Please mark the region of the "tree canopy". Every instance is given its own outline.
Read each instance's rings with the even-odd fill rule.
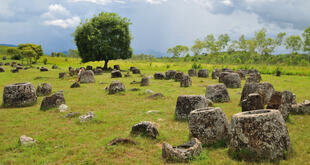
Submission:
[[[79,54],[82,59],[82,62],[95,61],[100,61],[104,60],[105,64],[104,68],[107,69],[107,65],[109,60],[122,59],[126,59],[132,57],[132,49],[130,46],[132,37],[128,27],[131,23],[128,18],[124,17],[124,19],[115,13],[102,12],[94,17],[79,25],[73,35],[78,49]]]
[[[170,48],[167,50],[167,54],[168,53],[173,55],[173,57],[177,57],[184,56],[187,52],[188,54],[189,48],[187,46],[179,45],[176,46],[172,48]]]

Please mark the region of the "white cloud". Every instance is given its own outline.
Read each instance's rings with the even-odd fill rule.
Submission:
[[[45,13],[41,15],[41,18],[45,19],[43,22],[44,25],[47,25],[60,27],[65,29],[68,28],[73,28],[77,26],[81,21],[80,17],[71,15],[70,11],[69,11],[61,5],[59,4],[53,4],[48,7],[48,11]]]
[[[61,5],[59,4],[53,4],[49,6],[48,10],[49,11],[45,13],[40,17],[44,18],[53,19],[61,17],[67,17],[71,15],[69,11]]]
[[[99,4],[104,5],[111,3],[115,3],[113,2],[120,3],[125,3],[125,1],[121,0],[69,0],[69,2],[86,2]]]
[[[151,4],[163,4],[161,3],[168,1],[166,0],[147,0],[145,1]]]
[[[56,26],[64,28],[72,28],[78,26],[81,21],[80,17],[76,16],[71,18],[65,19],[59,19],[49,20],[42,22],[46,25],[49,25]]]

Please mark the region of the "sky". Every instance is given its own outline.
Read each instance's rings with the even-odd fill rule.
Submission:
[[[300,35],[310,24],[310,0],[29,0],[25,1],[17,0],[1,0],[0,5],[0,44],[8,44],[33,43],[42,45],[45,53],[65,51],[69,49],[76,49],[72,34],[80,23],[100,12],[114,12],[123,17],[128,17],[132,23],[130,27],[133,36],[132,47],[137,54],[143,52],[147,53],[152,52],[156,54],[165,53],[168,48],[181,44],[191,47],[197,38],[203,39],[207,34],[213,34],[216,36],[227,33],[233,39],[237,39],[244,33],[247,39],[253,37],[254,33],[264,27],[267,29],[267,36],[274,37],[280,32],[287,32],[288,35]],[[279,52],[284,51],[282,48],[276,51]]]

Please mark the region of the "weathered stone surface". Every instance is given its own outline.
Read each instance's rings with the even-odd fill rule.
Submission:
[[[121,144],[130,144],[134,145],[138,144],[134,141],[130,139],[126,138],[115,138],[109,142],[108,145],[111,146]]]
[[[27,135],[22,135],[19,140],[19,143],[24,146],[28,146],[32,145],[36,143],[36,139],[35,141],[33,138],[25,136]]]
[[[157,72],[157,73],[154,74],[154,79],[158,80],[162,80],[165,79],[165,75],[162,73]]]
[[[214,69],[212,72],[212,79],[217,79],[219,76],[221,72],[219,69]]]
[[[61,72],[60,74],[59,72],[59,79],[62,79],[66,77],[66,73],[65,72]]]
[[[69,69],[69,74],[71,77],[78,74],[76,72],[73,68],[70,70]]]
[[[295,98],[293,93],[289,91],[283,91],[282,94],[281,100],[281,104],[278,109],[281,113],[285,121],[286,120],[287,120],[291,111],[292,111],[292,106],[295,101],[294,100]]]
[[[129,71],[130,70],[131,71],[138,68],[134,67],[130,67]]]
[[[84,123],[89,121],[93,119],[95,116],[96,115],[92,112],[89,112],[81,116],[79,116],[79,119],[80,123]]]
[[[0,66],[3,66],[3,64],[4,63],[0,62]]]
[[[65,99],[63,94],[62,91],[60,91],[56,93],[51,96],[47,97],[44,97],[43,101],[42,101],[40,109],[43,110],[47,110],[53,108],[59,107],[61,104],[65,104]]]
[[[53,64],[52,69],[57,69],[58,68],[55,64],[54,66]]]
[[[227,88],[226,87],[224,84],[217,84],[215,85],[208,85],[206,91],[206,98],[211,100],[216,103],[218,103],[229,102],[230,100],[230,99]]]
[[[241,80],[239,74],[235,73],[231,73],[223,77],[223,81],[226,87],[229,88],[241,88]]]
[[[135,68],[135,69],[132,70],[132,73],[135,74],[141,74],[141,73],[140,69]]]
[[[40,70],[41,72],[45,72],[48,71],[48,68],[44,67],[41,67]]]
[[[149,89],[148,89],[144,92],[147,94],[154,94],[155,92]]]
[[[200,141],[198,139],[194,138],[193,137],[190,141],[184,144],[174,147],[169,144],[165,142],[163,143],[162,148],[162,156],[167,162],[178,163],[186,163],[193,159],[201,154],[202,150],[202,146]]]
[[[17,66],[14,66],[18,64],[14,61],[12,62],[11,63],[11,67],[15,67]]]
[[[143,122],[136,124],[132,127],[131,132],[132,135],[140,135],[150,137],[156,139],[157,136],[159,136],[159,133],[154,123],[147,121],[143,121]]]
[[[214,144],[218,142],[224,142],[229,140],[230,134],[230,129],[227,118],[223,111],[219,108],[207,107],[209,108],[204,108],[195,110],[190,113],[188,119],[189,117],[189,126],[190,136],[196,138],[200,140],[202,144],[210,145]]]
[[[198,77],[207,78],[209,75],[209,73],[207,69],[200,69],[198,72]]]
[[[245,80],[246,74],[246,70],[238,70],[237,73],[238,73],[241,80]]]
[[[16,66],[17,71],[18,70],[22,70],[24,68],[21,66]]]
[[[174,79],[175,78],[175,74],[178,73],[174,70],[170,70],[165,73],[166,77],[167,80]]]
[[[241,102],[242,112],[256,110],[264,109],[263,99],[261,95],[257,93],[251,93],[253,94],[249,94],[248,97]]]
[[[239,159],[254,161],[269,160],[275,160],[284,159],[286,154],[291,151],[291,147],[290,140],[287,128],[284,120],[280,112],[276,110],[256,110],[252,111],[244,112],[233,115],[231,122],[231,126],[232,136],[229,147],[229,153]]]
[[[150,85],[150,81],[148,77],[143,77],[141,80],[141,84],[139,85],[144,86],[149,86]]]
[[[308,114],[309,116],[310,112],[310,101],[306,100],[301,104],[293,104],[290,112],[292,114]]]
[[[175,74],[175,78],[174,78],[176,82],[181,82],[182,78],[184,75],[184,73],[182,72],[178,72]]]
[[[5,69],[2,67],[0,67],[0,72],[5,72]]]
[[[11,72],[14,73],[18,73],[20,71],[17,69],[12,69]]]
[[[113,70],[111,73],[111,78],[121,78],[122,77],[122,73],[118,70]]]
[[[115,65],[112,67],[116,70],[120,70],[120,65]]]
[[[224,77],[232,73],[228,72],[221,72],[219,76],[219,83],[224,83]]]
[[[81,85],[77,82],[75,82],[69,87],[72,88],[79,88],[80,86]]]
[[[282,92],[276,91],[274,91],[271,97],[271,98],[268,103],[267,108],[268,109],[278,109],[280,106],[282,102],[281,99],[282,101]]]
[[[279,70],[277,70],[276,75],[276,76],[280,77],[278,76],[281,76],[281,71]]]
[[[80,116],[80,113],[74,112],[70,112],[63,117],[68,118],[74,118]]]
[[[2,59],[4,60],[7,60],[7,57],[5,56],[4,55]]]
[[[268,83],[246,83],[243,88],[241,96],[240,103],[245,99],[246,99],[249,94],[253,93],[257,93],[261,95],[263,99],[264,105],[267,105],[274,91],[274,88],[272,84]]]
[[[248,74],[247,81],[246,79],[246,83],[259,83],[261,80],[261,75],[258,71],[257,73],[252,73]]]
[[[183,75],[181,80],[180,85],[182,87],[188,87],[192,86],[192,81],[190,76],[188,75]]]
[[[188,75],[191,77],[197,76],[196,70],[195,69],[191,69],[189,70],[188,71]]]
[[[69,73],[71,71],[69,70],[73,70],[75,69],[71,66],[69,66],[68,69]]]
[[[6,66],[10,65],[9,61],[8,63],[7,61],[4,65]]]
[[[42,83],[38,85],[36,92],[37,96],[46,96],[51,94],[52,92],[52,85],[49,83]]]
[[[197,95],[183,95],[178,97],[175,112],[175,116],[177,120],[187,120],[189,115],[191,111],[198,109],[207,107],[208,105],[207,99],[203,96]]]
[[[36,103],[37,102],[37,98],[36,91],[34,87],[31,83],[16,83],[18,84],[14,84],[8,85],[4,87],[3,98],[3,106],[6,107],[23,107],[30,106]]]
[[[119,81],[114,81],[110,84],[109,89],[109,94],[115,94],[120,92],[125,91],[125,86]]]
[[[228,68],[222,68],[222,72],[226,72],[233,73],[234,71],[232,69]]]
[[[100,68],[96,68],[94,72],[95,75],[102,75],[103,74],[103,70]]]
[[[65,112],[69,110],[69,107],[65,104],[61,104],[58,108],[59,112]]]
[[[88,70],[81,72],[80,77],[80,83],[95,83],[95,79],[93,71],[89,70]]]

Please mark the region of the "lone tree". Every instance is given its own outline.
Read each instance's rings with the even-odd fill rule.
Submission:
[[[96,15],[92,18],[88,20],[84,23],[79,25],[76,30],[74,34],[75,41],[79,52],[80,57],[82,58],[82,62],[97,61],[105,61],[104,69],[107,69],[109,60],[122,59],[126,59],[132,57],[132,48],[130,47],[131,39],[131,35],[129,30],[129,26],[131,23],[129,19],[121,17],[115,13],[109,13],[103,12],[98,15]]]
[[[189,48],[186,46],[180,45],[178,45],[172,48],[170,48],[167,50],[167,54],[168,53],[173,55],[173,57],[178,57],[183,56],[187,53],[189,52]]]

